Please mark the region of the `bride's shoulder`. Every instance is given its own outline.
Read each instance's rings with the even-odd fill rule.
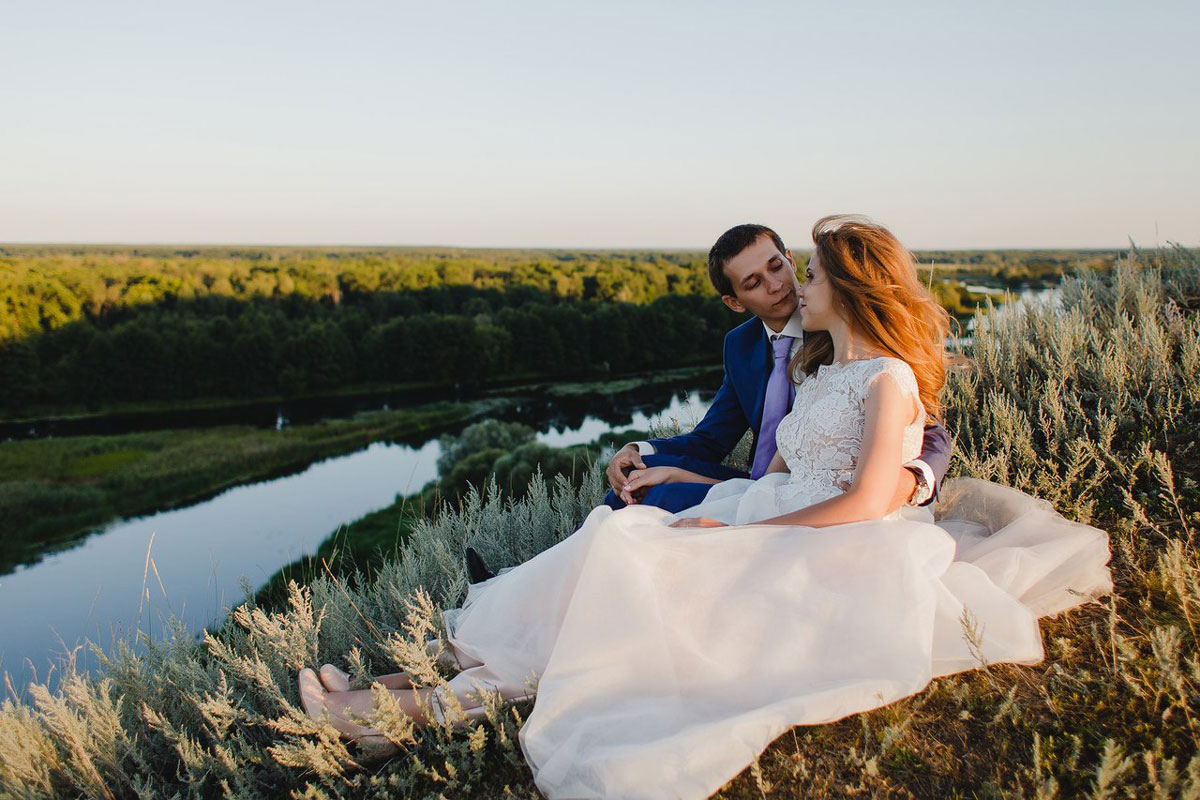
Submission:
[[[879,357],[868,360],[865,365],[866,377],[868,386],[872,386],[882,377],[886,375],[895,381],[904,392],[918,394],[916,378],[911,366],[901,359],[890,357]]]

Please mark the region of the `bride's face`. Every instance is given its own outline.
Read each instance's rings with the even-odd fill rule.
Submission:
[[[809,263],[798,291],[802,328],[807,331],[828,330],[839,318],[835,311],[835,304],[832,284],[820,261],[819,253],[814,251]]]

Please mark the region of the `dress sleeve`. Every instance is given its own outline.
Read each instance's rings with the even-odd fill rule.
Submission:
[[[924,410],[921,404],[919,390],[914,373],[909,365],[901,359],[888,358],[879,360],[880,366],[868,380],[868,390],[883,376],[889,376],[896,383],[903,393],[915,398],[923,414]]]

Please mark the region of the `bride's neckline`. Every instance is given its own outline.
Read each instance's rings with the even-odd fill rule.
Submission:
[[[834,361],[829,364],[821,365],[822,368],[835,366],[840,367],[844,367],[856,363],[891,358],[893,357],[882,353],[881,355],[871,355],[848,359],[844,361]]]

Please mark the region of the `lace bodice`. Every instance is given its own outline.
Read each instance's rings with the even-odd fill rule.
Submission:
[[[840,493],[839,482],[851,480],[861,451],[865,417],[865,402],[872,385],[880,376],[887,375],[895,380],[904,394],[914,397],[920,407],[919,393],[915,377],[908,364],[896,358],[880,357],[823,366],[814,374],[805,378],[797,388],[793,407],[780,423],[776,432],[778,450],[783,456],[790,472],[788,483],[777,490],[789,494],[802,494],[811,501]],[[902,452],[904,462],[916,458],[920,453],[923,439],[924,411],[922,406],[918,418],[905,428]]]

